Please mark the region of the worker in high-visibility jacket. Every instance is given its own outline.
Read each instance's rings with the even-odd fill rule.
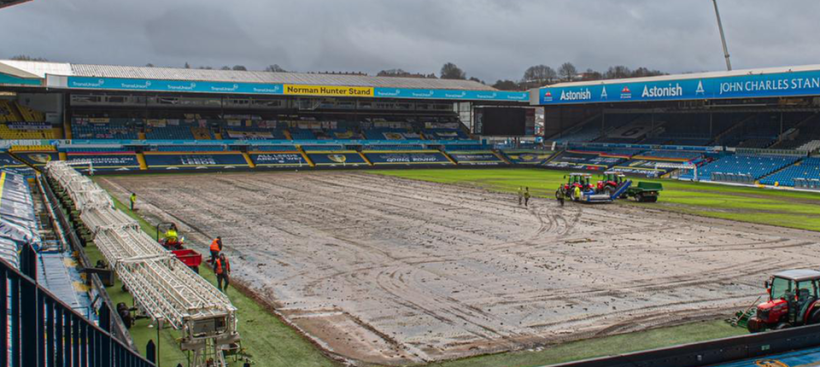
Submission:
[[[219,257],[221,250],[222,252],[222,241],[220,236],[219,236],[214,239],[210,245],[210,251],[211,257],[208,261],[212,263]]]
[[[229,278],[231,270],[229,261],[224,254],[220,254],[216,260],[214,264],[214,271],[216,275],[217,279],[218,287],[220,291],[226,291],[228,287],[229,283]],[[225,284],[224,289],[222,285],[223,280]]]
[[[581,188],[578,186],[576,186],[574,192],[574,200],[576,201],[580,201],[581,199]]]
[[[180,245],[176,224],[171,224],[171,225],[164,235],[165,242],[165,246],[172,249],[176,249]]]
[[[134,211],[135,207],[135,204],[137,200],[137,197],[135,193],[132,193],[130,197],[130,207],[131,211]]]

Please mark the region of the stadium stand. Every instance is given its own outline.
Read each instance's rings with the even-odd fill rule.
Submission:
[[[225,151],[226,147],[223,145],[161,145],[156,147],[155,151],[160,152],[214,152]]]
[[[76,118],[72,120],[71,129],[73,139],[102,139],[129,140],[138,139],[138,127],[142,124],[142,120],[120,119],[96,118]]]
[[[192,130],[200,126],[177,120],[147,120],[145,123],[145,135],[147,139],[158,140],[164,139],[177,140],[197,140]]]
[[[596,152],[572,151],[564,151],[545,164],[546,167],[562,169],[597,170],[605,170],[627,161],[628,160],[620,157],[611,157],[601,156]]]
[[[798,186],[797,183],[804,183],[800,186],[807,188],[819,188],[814,185],[810,185],[807,183],[820,181],[820,158],[807,158],[760,180],[760,184],[771,185],[786,186],[793,187]]]
[[[750,184],[763,177],[777,171],[794,163],[801,158],[797,156],[780,156],[737,154],[723,157],[699,168],[699,180],[746,183]]]

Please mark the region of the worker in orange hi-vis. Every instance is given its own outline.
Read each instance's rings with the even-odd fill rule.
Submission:
[[[229,261],[224,254],[220,254],[216,260],[214,264],[214,271],[217,277],[218,287],[220,291],[227,291],[229,284],[229,278],[231,270]],[[222,282],[224,281],[225,285],[223,290]]]
[[[210,246],[210,251],[211,257],[209,261],[209,262],[214,263],[222,250],[223,246],[222,241],[220,236],[217,236],[212,242]]]

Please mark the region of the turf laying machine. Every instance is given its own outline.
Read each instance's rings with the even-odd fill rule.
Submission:
[[[596,185],[591,184],[591,175],[584,173],[572,173],[565,177],[568,183],[560,185],[556,193],[556,198],[568,198],[573,201],[585,203],[610,203],[626,193],[626,191],[632,184],[632,180],[624,180],[612,188],[601,184],[600,182]]]

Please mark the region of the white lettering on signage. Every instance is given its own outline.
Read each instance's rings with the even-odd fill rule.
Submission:
[[[561,93],[560,100],[565,101],[587,100],[591,100],[592,95],[589,89],[585,89],[580,91],[570,91],[562,90]]]
[[[651,88],[645,85],[642,94],[642,98],[653,98],[674,97],[683,96],[683,89],[677,82],[674,86],[670,83],[667,87],[660,87],[654,86]]]

